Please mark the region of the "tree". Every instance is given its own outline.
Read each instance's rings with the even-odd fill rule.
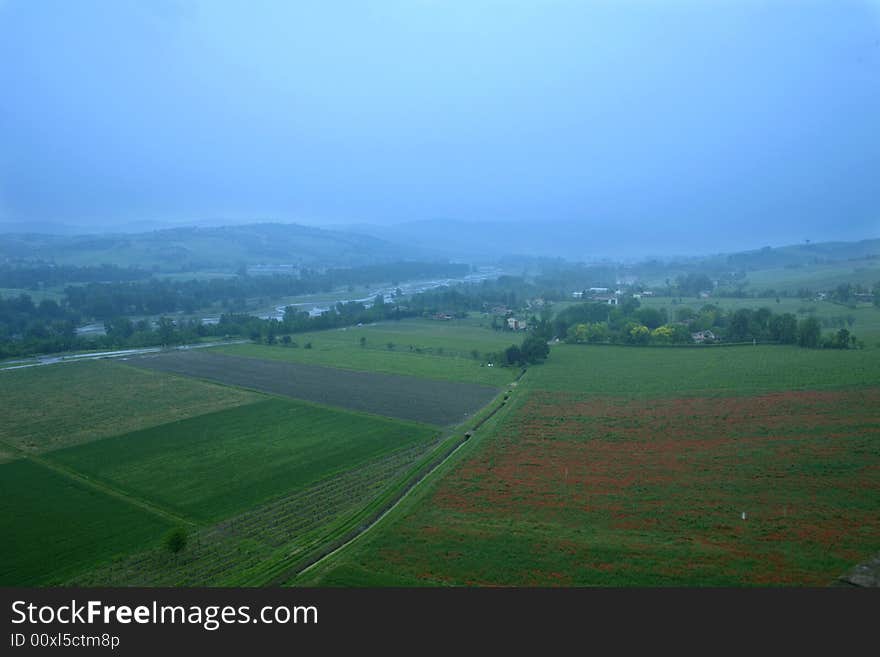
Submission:
[[[529,335],[524,340],[519,350],[522,358],[525,362],[532,363],[537,363],[546,359],[549,354],[549,347],[546,341],[537,335]]]
[[[270,320],[268,327],[266,329],[265,343],[268,345],[274,345],[277,339],[276,336],[276,327],[274,321]]]
[[[510,365],[514,365],[521,364],[523,360],[522,354],[519,347],[516,345],[512,345],[504,351],[504,355],[506,364]]]
[[[687,327],[680,324],[675,324],[671,326],[672,330],[672,342],[676,344],[688,344],[692,342],[692,337],[691,333]]]
[[[797,319],[792,313],[786,313],[781,315],[775,315],[770,319],[769,327],[771,339],[779,342],[783,344],[793,344],[798,341]]]
[[[687,276],[680,276],[676,279],[676,283],[679,290],[680,294],[688,296],[697,297],[700,292],[709,291],[713,290],[713,284],[711,279],[705,274],[688,273]]]
[[[841,302],[845,303],[850,301],[853,293],[853,286],[849,283],[843,283],[838,285],[832,293],[832,297]]]
[[[684,307],[676,310],[675,316],[677,321],[681,321],[686,322],[691,320],[696,317],[696,313],[692,308],[688,307]]]
[[[362,336],[361,336],[359,340],[359,343],[361,348],[365,348],[367,340],[366,337]]]
[[[135,330],[134,324],[129,318],[123,317],[118,317],[104,321],[105,334],[115,343],[119,343],[123,342],[132,336]]]
[[[673,327],[666,325],[655,328],[651,333],[651,337],[653,341],[660,343],[671,343],[675,335]]]
[[[730,319],[729,326],[729,337],[733,340],[744,340],[751,337],[751,329],[753,318],[753,310],[743,308],[735,311]]]
[[[841,328],[837,333],[834,338],[833,343],[833,347],[841,349],[848,349],[850,346],[850,341],[851,335],[849,331],[845,328]]]
[[[635,315],[638,321],[650,329],[656,329],[666,323],[667,318],[666,316],[665,309],[661,310],[656,308],[647,307],[638,309]]]
[[[163,316],[158,320],[157,329],[159,340],[162,345],[172,344],[175,340],[175,324],[171,318]]]
[[[176,554],[182,551],[185,547],[187,543],[188,537],[186,530],[182,527],[176,527],[167,533],[164,539],[163,544],[166,549],[173,554]]]
[[[591,323],[581,324],[571,327],[567,341],[582,343],[586,342],[593,343],[605,342],[608,338],[608,328],[604,323],[592,322]]]
[[[624,333],[624,337],[627,343],[632,344],[647,344],[650,338],[650,330],[645,326],[634,322],[630,322],[625,326]]]
[[[814,348],[819,345],[821,334],[821,327],[817,319],[813,317],[808,317],[799,323],[798,328],[798,344],[803,347]]]

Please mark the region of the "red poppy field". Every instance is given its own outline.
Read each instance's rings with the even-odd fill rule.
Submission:
[[[778,392],[751,396],[638,399],[542,391],[530,391],[496,431],[436,486],[427,499],[402,520],[375,537],[369,549],[342,569],[348,582],[369,571],[371,582],[389,581],[412,584],[564,586],[593,585],[829,585],[880,548],[880,388],[851,390]]]

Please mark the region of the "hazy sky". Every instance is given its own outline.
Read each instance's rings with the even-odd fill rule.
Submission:
[[[0,0],[0,217],[10,221],[48,220],[109,225],[137,220],[274,219],[312,223],[392,222],[437,218],[499,220],[574,219],[602,229],[639,222],[669,225],[672,231],[770,231],[773,235],[820,239],[880,236],[880,1],[682,1],[432,0],[241,2],[157,0]]]

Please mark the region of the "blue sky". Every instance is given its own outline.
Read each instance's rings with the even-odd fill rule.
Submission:
[[[0,220],[55,221],[110,227],[132,221],[164,221],[272,219],[316,224],[389,223],[427,219],[582,222],[589,231],[644,224],[668,225],[671,231],[734,231],[767,235],[756,243],[880,236],[880,4],[873,0],[680,1],[436,0],[245,2],[154,0],[0,0]]]

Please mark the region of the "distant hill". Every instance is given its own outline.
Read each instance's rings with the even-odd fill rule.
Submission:
[[[449,257],[466,259],[473,262],[493,262],[499,258],[510,255],[559,257],[576,261],[607,254],[611,258],[624,257],[617,245],[604,236],[594,233],[581,223],[549,222],[536,222],[460,221],[448,219],[437,219],[401,223],[390,226],[367,224],[352,224],[341,229],[354,231]]]
[[[722,271],[784,268],[880,257],[880,239],[808,243],[744,250],[732,243],[724,250],[708,250],[686,240],[673,243],[644,229],[640,236],[621,226],[596,231],[588,225],[566,222],[473,222],[439,219],[386,226],[358,224],[329,228],[277,223],[259,223],[224,226],[189,226],[139,232],[69,234],[70,227],[51,223],[43,226],[0,224],[0,261],[20,259],[42,260],[61,264],[138,266],[168,272],[207,269],[232,270],[243,264],[280,264],[311,267],[345,267],[405,260],[441,260],[454,259],[475,263],[495,263],[507,256],[550,257],[582,262],[615,261],[643,262],[654,255],[666,262],[706,263]]]
[[[865,240],[862,251],[852,250],[850,255],[844,255],[846,247],[835,246],[854,242],[827,242],[786,247],[795,240],[771,225],[762,235],[736,230],[726,231],[708,221],[707,226],[689,227],[668,225],[661,222],[535,221],[506,222],[436,219],[402,223],[389,226],[366,224],[347,225],[342,228],[454,258],[462,258],[473,262],[497,260],[501,256],[560,257],[573,261],[591,261],[604,260],[633,262],[653,258],[668,260],[690,257],[708,257],[712,254],[742,254],[742,262],[756,262],[762,259],[778,260],[779,266],[812,258],[834,258],[859,257],[859,253],[880,252],[876,245],[877,240]],[[759,248],[762,243],[779,245],[769,253]],[[840,236],[849,236],[841,229]]]
[[[761,249],[729,254],[720,257],[729,265],[745,269],[760,269],[840,262],[851,260],[862,260],[868,258],[880,258],[880,239],[869,239],[853,242],[845,242],[841,241],[799,244],[773,248],[768,246]]]
[[[295,224],[260,223],[220,227],[187,227],[128,234],[51,235],[32,232],[19,232],[0,234],[0,260],[19,259],[37,259],[61,264],[90,265],[108,264],[154,268],[163,271],[190,271],[200,269],[232,269],[242,264],[287,264],[310,267],[355,266],[417,258],[422,253],[376,237],[347,232],[333,231]]]

